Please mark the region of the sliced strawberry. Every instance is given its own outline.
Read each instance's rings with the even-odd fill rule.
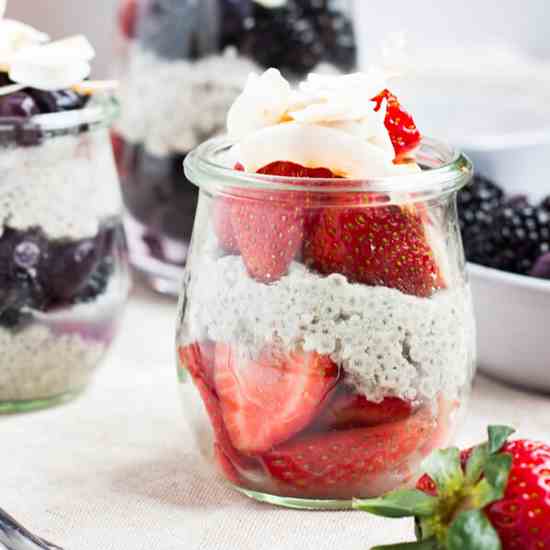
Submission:
[[[214,452],[223,472],[227,474],[231,469],[228,464],[235,470],[246,471],[257,467],[257,462],[251,458],[241,455],[233,446],[225,427],[219,400],[214,387],[214,360],[215,344],[209,343],[196,343],[186,346],[179,347],[178,352],[180,360],[180,368],[185,368],[192,378],[195,386],[199,392],[210,421],[215,437]],[[227,478],[233,482],[235,475]]]
[[[287,440],[303,429],[311,422],[338,381],[338,369],[329,358],[313,353],[303,353],[293,352],[287,355],[273,349],[265,349],[257,360],[241,357],[238,350],[224,344],[218,344],[216,348],[215,367],[215,383],[226,428],[234,447],[242,452],[251,454],[266,452],[276,445]]]
[[[346,390],[340,393],[329,403],[320,416],[317,425],[323,430],[339,429],[348,429],[374,426],[406,419],[412,414],[413,408],[410,402],[394,397],[388,397],[377,403],[367,400],[366,397]]]
[[[220,247],[226,252],[230,254],[237,254],[240,252],[237,240],[233,226],[233,217],[232,210],[235,200],[227,197],[218,197],[213,204],[213,218],[214,228]]]
[[[215,344],[209,341],[198,342],[185,346],[181,346],[177,349],[180,361],[180,367],[187,370],[195,382],[200,379],[204,381],[209,387],[214,388],[214,364]]]
[[[383,100],[385,99],[387,104],[385,120],[385,126],[388,131],[396,156],[396,162],[400,161],[420,144],[421,136],[411,115],[403,109],[398,100],[389,90],[385,89],[378,95],[372,99],[376,104],[375,111],[379,111]]]
[[[302,436],[282,445],[263,455],[262,460],[267,472],[286,487],[298,491],[300,495],[323,496],[336,493],[343,490],[353,497],[354,491],[364,492],[366,487],[385,474],[391,475],[397,471],[403,470],[407,461],[422,445],[433,429],[433,419],[429,410],[426,406],[407,419],[374,427],[352,429],[322,434]]]
[[[127,39],[134,39],[136,32],[138,13],[138,4],[137,0],[125,0],[122,5],[119,14],[119,26],[122,33]]]
[[[442,281],[433,253],[427,238],[423,219],[414,208],[391,205],[366,207],[334,207],[323,210],[314,233],[307,241],[305,252],[305,262],[323,274],[341,273],[353,281],[374,286],[384,286],[397,289],[405,293],[422,297],[429,297]]]
[[[309,168],[296,163],[285,161],[275,161],[259,169],[257,173],[268,175],[301,178],[310,178],[329,179],[338,177],[329,169],[321,167]]]
[[[232,461],[218,443],[214,443],[214,457],[222,473],[227,480],[236,485],[242,485],[244,481],[239,472],[235,467]]]
[[[232,210],[232,222],[237,242],[249,275],[257,281],[266,283],[275,282],[287,273],[290,264],[302,246],[304,231],[304,214],[302,209],[286,201],[279,195],[259,192],[257,198],[240,199],[234,203]]]
[[[302,247],[305,233],[314,223],[316,214],[308,206],[308,197],[306,193],[257,191],[239,199],[234,200],[230,220],[233,234],[229,228],[229,223],[225,220],[219,224],[223,228],[216,230],[220,240],[226,243],[225,248],[234,248],[233,236],[249,273],[253,278],[261,282],[274,282],[287,273],[288,267]],[[336,176],[327,168],[307,168],[291,162],[276,161],[260,169],[259,174],[300,178],[331,178]],[[243,165],[236,165],[235,169],[241,170]]]

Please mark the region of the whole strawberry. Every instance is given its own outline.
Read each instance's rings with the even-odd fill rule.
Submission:
[[[357,500],[353,503],[355,508],[388,517],[415,517],[417,542],[380,547],[388,549],[463,550],[542,550],[550,547],[550,446],[543,443],[526,440],[506,441],[515,430],[504,426],[492,426],[488,429],[490,441],[461,453],[457,448],[435,451],[423,464],[426,474],[420,479],[416,490],[402,490],[393,492],[379,499]]]

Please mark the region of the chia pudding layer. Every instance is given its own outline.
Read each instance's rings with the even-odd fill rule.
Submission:
[[[350,283],[343,275],[333,274],[325,277],[311,272],[303,265],[295,262],[291,264],[288,274],[272,284],[262,284],[249,277],[241,257],[231,255],[222,257],[205,256],[194,269],[198,273],[209,275],[190,280],[187,293],[188,305],[185,320],[186,331],[182,336],[186,343],[209,340],[231,344],[248,358],[256,356],[266,344],[275,343],[285,350],[300,349],[330,356],[334,363],[342,368],[347,382],[370,401],[379,402],[385,397],[394,396],[409,400],[432,400],[441,393],[451,400],[456,399],[471,375],[474,333],[468,297],[469,289],[460,288],[440,291],[429,298],[419,298],[389,288]]]
[[[9,146],[0,150],[0,176],[3,180],[0,198],[0,238],[5,228],[23,231],[38,226],[49,240],[68,239],[73,241],[95,237],[103,220],[119,216],[122,206],[110,143],[105,129],[76,135],[60,136],[48,139],[39,145],[30,147]]]
[[[89,381],[98,364],[103,358],[114,337],[119,314],[128,290],[125,281],[122,285],[118,278],[111,278],[108,288],[93,301],[47,313],[27,311],[28,316],[34,320],[18,330],[0,327],[0,346],[3,352],[0,358],[0,402],[12,402],[45,399],[62,395],[68,391],[77,391],[83,388]]]
[[[108,131],[104,128],[89,129],[83,125],[66,130],[74,116],[88,116],[74,111],[70,113],[51,113],[30,118],[29,125],[37,127],[36,141],[24,145],[18,141],[4,144],[0,149],[0,327],[0,343],[3,351],[0,361],[0,404],[48,400],[83,389],[113,339],[118,317],[128,292],[128,276],[125,264],[125,241],[121,220],[122,201]],[[58,124],[60,128],[43,132],[41,123],[50,128]]]

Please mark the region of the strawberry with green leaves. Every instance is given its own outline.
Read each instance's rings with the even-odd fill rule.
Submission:
[[[490,426],[488,442],[461,453],[457,448],[437,451],[430,455],[423,464],[426,474],[420,479],[416,490],[399,490],[376,499],[354,501],[354,508],[387,517],[415,517],[417,542],[379,547],[379,550],[540,550],[550,548],[550,445],[528,440],[506,441],[514,430],[504,426]]]

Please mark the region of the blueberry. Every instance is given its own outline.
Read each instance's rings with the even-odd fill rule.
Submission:
[[[0,97],[0,117],[15,117],[28,118],[41,112],[32,96],[22,91],[20,91]]]
[[[40,110],[41,113],[45,114],[79,109],[84,107],[88,99],[88,98],[77,93],[71,90],[47,91],[35,89],[28,91],[33,97]]]
[[[63,242],[53,244],[50,248],[50,255],[48,264],[41,274],[43,284],[50,298],[56,301],[68,301],[73,299],[84,285],[100,259],[103,251],[103,235],[99,235],[94,239],[88,239],[75,242]]]

